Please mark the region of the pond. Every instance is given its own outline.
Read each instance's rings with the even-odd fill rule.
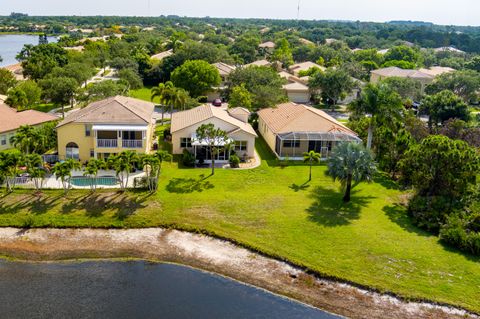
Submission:
[[[93,261],[77,263],[22,263],[6,261],[0,261],[0,291],[1,317],[6,318],[186,318],[300,318],[305,319],[310,318],[329,319],[338,317],[308,306],[226,278],[179,265],[150,263],[139,261]]]
[[[25,44],[29,44],[38,45],[38,35],[26,35],[20,34],[6,35],[2,35],[0,32],[0,55],[3,60],[0,64],[0,67],[15,64],[19,62],[15,58],[16,56],[22,49]],[[55,37],[48,37],[48,42],[55,42],[57,41]]]

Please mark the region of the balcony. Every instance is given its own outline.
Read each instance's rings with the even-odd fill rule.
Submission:
[[[97,147],[100,148],[117,148],[118,146],[118,139],[97,139]]]
[[[129,140],[123,139],[122,142],[122,147],[125,148],[143,148],[143,140]]]

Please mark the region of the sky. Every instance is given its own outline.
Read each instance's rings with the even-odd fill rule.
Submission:
[[[296,19],[298,0],[79,0],[0,0],[0,15],[7,15],[13,12],[20,12],[32,15],[99,15],[142,16],[177,15],[181,16],[202,17],[208,16],[213,17],[258,18]],[[300,19],[372,21],[379,22],[395,20],[406,20],[425,21],[447,25],[480,25],[480,1],[476,0],[326,0],[300,0]]]

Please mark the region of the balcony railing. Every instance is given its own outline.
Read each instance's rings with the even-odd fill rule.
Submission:
[[[116,139],[97,139],[97,147],[102,148],[117,148],[118,146],[118,140]]]
[[[125,148],[142,148],[143,146],[143,140],[124,140],[126,139],[122,140],[122,147]]]

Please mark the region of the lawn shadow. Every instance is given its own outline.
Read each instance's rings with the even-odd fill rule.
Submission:
[[[291,189],[295,192],[303,191],[308,189],[311,186],[307,183],[309,183],[309,181],[307,181],[300,185],[298,185],[294,183],[288,187]]]
[[[67,203],[62,206],[62,213],[67,214],[77,210],[85,210],[85,215],[89,217],[96,218],[103,216],[104,212],[107,210],[113,210],[114,212],[113,217],[119,220],[123,220],[132,215],[138,210],[147,207],[144,203],[148,198],[150,196],[132,196],[126,192],[120,191],[112,193],[107,193],[103,192],[97,193],[91,193],[72,199]]]
[[[10,203],[7,201],[9,194],[3,196],[0,200],[0,214],[15,214],[27,210],[34,214],[44,214],[57,205],[58,200],[60,200],[63,196],[51,196],[41,193],[36,193],[34,194],[29,194],[14,202]]]
[[[206,176],[202,174],[197,178],[174,178],[170,180],[166,187],[166,190],[171,193],[184,193],[201,192],[205,190],[214,188],[213,184],[206,180],[213,175]]]
[[[387,189],[389,189],[400,190],[401,188],[399,184],[391,178],[388,174],[384,173],[379,173],[374,177],[373,181],[381,185]]]
[[[403,229],[411,233],[414,233],[423,236],[429,237],[434,235],[414,225],[404,206],[397,204],[389,205],[382,208],[382,210],[387,216],[390,220],[398,225]]]
[[[307,210],[310,220],[319,224],[330,227],[342,226],[350,224],[354,220],[359,219],[361,210],[369,204],[371,200],[376,198],[373,196],[358,196],[358,192],[353,190],[351,193],[351,200],[348,204],[343,202],[343,193],[338,191],[318,186],[310,192],[312,193],[308,196],[314,200],[312,204]]]

